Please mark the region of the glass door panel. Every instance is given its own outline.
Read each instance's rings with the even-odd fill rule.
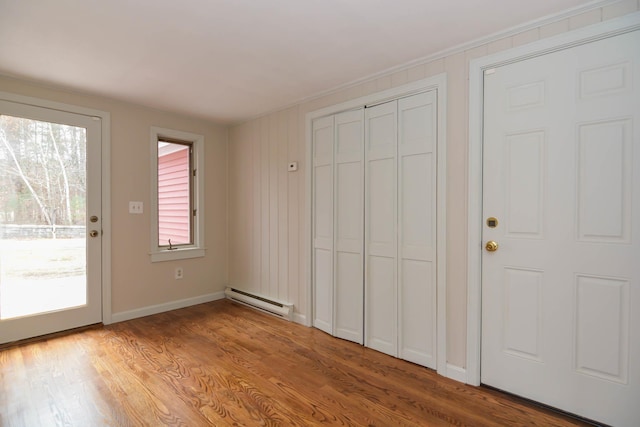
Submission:
[[[3,115],[0,120],[0,320],[86,305],[86,250],[85,246],[86,188],[86,132],[84,128]]]

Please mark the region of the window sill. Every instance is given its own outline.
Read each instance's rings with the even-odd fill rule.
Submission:
[[[205,255],[205,248],[181,248],[173,250],[162,250],[150,253],[151,258],[151,262],[159,262],[184,259],[204,257]]]

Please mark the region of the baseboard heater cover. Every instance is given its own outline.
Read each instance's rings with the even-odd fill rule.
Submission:
[[[259,310],[285,319],[291,321],[293,317],[293,304],[276,301],[257,295],[233,288],[227,287],[225,290],[225,294],[226,298],[240,303]]]

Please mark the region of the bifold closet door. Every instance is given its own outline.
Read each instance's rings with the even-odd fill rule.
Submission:
[[[436,367],[436,169],[436,91],[415,95],[368,108],[365,112],[365,295],[365,345],[382,352],[432,368]]]
[[[435,90],[398,100],[398,304],[399,322],[398,339],[399,351],[398,357],[421,365],[436,368],[436,176],[436,142],[437,138],[436,117],[437,111]]]
[[[338,114],[335,116],[334,177],[334,191],[335,195],[334,206],[334,249],[334,336],[363,344],[363,321],[364,279],[363,275],[364,191],[363,143],[364,139],[363,117],[364,113],[363,109]]]
[[[312,207],[313,213],[312,229],[313,239],[312,269],[313,273],[314,305],[314,319],[313,323],[315,327],[333,335],[333,260],[334,256],[333,249],[333,215],[334,196],[333,185],[334,116],[314,120],[312,129],[313,191]]]
[[[358,110],[350,111],[314,120],[312,140],[313,170],[313,248],[314,326],[332,335],[362,344],[381,352],[432,368],[436,368],[436,151],[436,92],[432,91]]]
[[[363,108],[315,120],[313,124],[313,181],[314,185],[313,206],[313,275],[315,296],[314,326],[332,335],[363,344],[363,303],[364,297],[363,256],[364,175],[363,158]]]
[[[393,101],[365,109],[365,243],[365,346],[397,357],[397,244],[397,102]]]

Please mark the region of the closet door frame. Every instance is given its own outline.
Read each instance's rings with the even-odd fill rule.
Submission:
[[[313,197],[313,166],[312,147],[313,135],[312,130],[313,120],[346,111],[373,105],[427,91],[435,90],[437,97],[437,193],[437,205],[436,209],[437,221],[436,251],[437,263],[437,324],[436,328],[437,342],[437,372],[441,375],[456,379],[457,372],[447,368],[446,335],[446,189],[446,149],[447,81],[446,72],[432,77],[320,109],[306,113],[305,120],[306,154],[305,164],[310,166],[305,168],[306,176],[305,233],[308,239],[305,248],[305,257],[307,261],[306,288],[306,326],[312,326],[315,317],[313,299],[314,292],[312,275],[313,237],[312,233]]]

